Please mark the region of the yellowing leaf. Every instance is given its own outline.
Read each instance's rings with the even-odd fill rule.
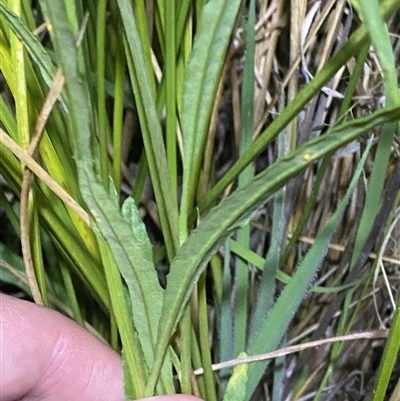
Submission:
[[[248,364],[244,363],[234,367],[233,372],[228,384],[223,401],[244,401],[246,396],[246,386],[248,378]],[[247,356],[246,352],[241,352],[238,357],[239,359]]]

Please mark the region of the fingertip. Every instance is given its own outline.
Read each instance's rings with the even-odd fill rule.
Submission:
[[[1,343],[2,364],[0,382],[0,400],[31,399],[35,397],[44,401],[56,400],[61,401],[75,399],[82,401],[102,400],[113,401],[124,401],[121,357],[83,328],[71,320],[52,310],[5,295],[0,295],[1,321],[0,333]]]

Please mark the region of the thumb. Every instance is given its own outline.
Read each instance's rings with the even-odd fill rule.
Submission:
[[[75,399],[82,401],[124,401],[122,364],[120,356],[109,347],[73,321],[52,310],[6,295],[0,294],[0,401],[25,401],[36,399],[43,401],[67,401]],[[186,395],[153,396],[152,401],[195,401],[200,399]]]

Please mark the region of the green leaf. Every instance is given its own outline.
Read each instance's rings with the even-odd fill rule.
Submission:
[[[379,139],[372,171],[368,186],[367,194],[365,204],[354,244],[350,268],[353,267],[373,227],[374,219],[370,216],[376,216],[379,207],[388,166],[395,133],[399,126],[399,121],[385,125],[382,130],[382,134]],[[387,26],[380,16],[381,12],[380,7],[377,0],[361,0],[359,3],[365,21],[365,25],[368,29],[376,52],[378,56],[383,73],[385,89],[386,103],[387,107],[395,107],[400,105],[400,94],[398,86],[397,71],[389,34]]]
[[[33,35],[16,15],[9,10],[3,2],[0,2],[0,12],[8,22],[13,31],[25,46],[25,47],[35,63],[40,68],[43,78],[48,86],[51,86],[56,70],[47,52],[37,38]]]
[[[25,271],[23,261],[21,257],[13,252],[9,249],[0,241],[0,278],[1,282],[10,284],[15,286],[26,292],[28,294],[32,294],[26,280],[24,282],[23,278],[26,278]]]
[[[194,43],[187,69],[184,86],[182,116],[181,115],[184,155],[184,170],[181,209],[181,219],[180,223],[181,235],[187,231],[187,220],[193,205],[197,186],[192,184],[198,181],[204,146],[208,131],[208,126],[215,100],[215,96],[225,58],[225,55],[240,6],[241,0],[210,0],[203,8],[200,24]]]
[[[400,306],[398,300],[391,327],[380,364],[375,386],[373,393],[373,401],[379,401],[385,399],[385,395],[387,395],[387,388],[397,360],[400,346],[399,336],[400,330]]]
[[[230,379],[224,396],[223,401],[244,401],[246,396],[246,385],[248,378],[248,364],[239,364],[234,367],[232,375]],[[248,356],[245,352],[242,352],[238,355],[238,359]]]
[[[250,249],[240,244],[234,240],[230,238],[229,244],[231,251],[251,265],[253,265],[262,271],[265,269],[266,260],[261,256]],[[358,283],[356,282],[358,281],[344,285],[335,287],[312,286],[310,289],[312,292],[319,293],[328,293],[339,292],[354,286]],[[274,272],[274,276],[271,276],[283,283],[289,284],[293,278],[279,269]],[[225,250],[226,254],[229,251]],[[225,245],[225,249],[226,247],[229,245]]]
[[[253,140],[254,124],[254,83],[255,79],[254,75],[255,35],[255,1],[251,0],[249,6],[249,12],[247,24],[246,47],[246,54],[244,66],[241,103],[239,157],[250,148]],[[234,353],[236,355],[245,350],[249,319],[248,316],[249,308],[248,304],[249,292],[248,265],[238,258],[236,262],[233,287],[235,288],[233,301],[234,303],[234,336],[235,340]],[[250,224],[247,224],[236,233],[237,242],[249,248],[250,240]],[[252,165],[248,165],[241,173],[238,178],[238,183],[239,187],[248,183],[254,174]]]
[[[86,164],[92,168],[93,161],[92,148],[94,144],[94,128],[91,99],[90,95],[88,74],[86,70],[85,59],[81,49],[76,46],[76,38],[70,27],[66,18],[67,13],[65,2],[59,1],[41,0],[42,9],[48,22],[52,24],[52,31],[50,32],[55,49],[57,59],[61,66],[65,77],[65,86],[70,126],[70,131],[73,135],[72,139],[74,147],[74,153],[77,163]],[[85,173],[78,170],[79,176],[79,180],[86,179]]]
[[[295,313],[300,305],[302,300],[310,286],[328,250],[329,244],[344,211],[355,188],[372,145],[372,140],[370,140],[366,149],[364,152],[344,197],[309,251],[296,271],[289,285],[287,285],[278,299],[252,342],[250,343],[248,353],[252,355],[269,352],[275,350],[279,345]],[[249,370],[249,380],[247,384],[247,389],[246,400],[250,399],[267,366],[270,361],[265,361],[252,365]]]
[[[124,377],[124,381],[126,396],[130,398],[141,398],[143,395],[143,388],[145,380],[145,368],[143,358],[141,357],[142,353],[137,337],[134,333],[130,310],[128,299],[126,295],[126,288],[123,284],[118,265],[112,254],[111,245],[107,243],[102,236],[99,228],[94,221],[93,225],[99,244],[99,248],[104,268],[105,275],[110,293],[112,312],[114,314],[122,344]]]
[[[128,198],[123,207],[123,217],[114,201],[106,194],[104,189],[99,183],[88,180],[82,187],[85,199],[91,207],[91,212],[102,235],[110,247],[110,251],[117,266],[128,288],[131,307],[130,314],[125,318],[129,319],[132,315],[133,326],[137,333],[141,347],[148,369],[153,365],[154,352],[157,342],[158,325],[160,320],[162,308],[163,291],[159,284],[157,274],[153,264],[151,245],[144,226],[141,221],[133,199]],[[162,387],[157,390],[162,393],[172,393],[174,389],[172,379],[172,367],[168,357],[166,358],[161,377]]]
[[[172,262],[168,279],[168,284],[165,294],[162,316],[166,316],[160,329],[155,360],[146,390],[146,394],[150,394],[155,382],[172,332],[181,315],[193,288],[211,256],[222,243],[228,237],[238,228],[247,222],[262,204],[291,178],[328,152],[337,149],[356,138],[372,127],[400,117],[400,107],[389,110],[381,110],[371,115],[349,123],[342,124],[332,129],[326,134],[307,143],[295,151],[281,159],[262,173],[255,177],[246,185],[238,189],[230,196],[213,209],[192,233],[181,247],[176,257]]]
[[[155,98],[149,74],[149,70],[146,62],[145,49],[141,42],[136,21],[132,9],[130,0],[117,0],[125,32],[128,52],[129,53],[128,66],[130,66],[132,86],[133,88],[141,126],[146,155],[154,189],[160,218],[169,257],[172,259],[179,245],[178,232],[178,215],[176,194],[172,189],[171,178],[168,167],[162,132],[156,109]]]
[[[152,246],[150,241],[144,224],[140,217],[139,212],[132,197],[128,197],[123,204],[121,210],[122,214],[125,219],[129,224],[132,230],[134,238],[140,249],[143,253],[143,256],[149,264],[153,267],[153,255]]]

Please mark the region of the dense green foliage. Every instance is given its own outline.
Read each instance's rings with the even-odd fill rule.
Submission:
[[[344,336],[355,330],[365,332],[364,350],[372,338],[387,337],[378,359],[381,368],[376,376],[369,366],[362,373],[371,385],[356,380],[353,384],[361,398],[379,400],[389,393],[399,345],[394,330],[399,327],[399,282],[394,273],[399,267],[399,145],[400,95],[398,87],[399,39],[399,0],[360,0],[353,9],[344,1],[312,2],[291,9],[287,1],[191,0],[168,1],[0,0],[0,65],[1,69],[0,130],[0,214],[4,224],[0,237],[0,277],[3,290],[21,289],[36,302],[62,311],[103,338],[123,356],[127,398],[179,392],[196,394],[206,400],[299,399],[303,393],[314,393],[315,400],[323,400],[330,384],[338,394],[346,390],[339,372],[351,360],[344,337],[322,355],[305,351],[297,357],[280,355],[236,367],[222,366],[213,370],[213,364],[272,352],[293,342],[317,340],[325,336]]]

